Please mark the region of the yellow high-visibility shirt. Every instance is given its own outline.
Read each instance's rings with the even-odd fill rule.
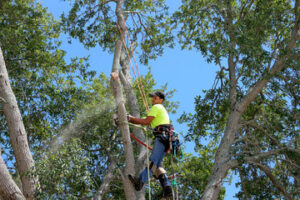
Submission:
[[[160,125],[166,124],[170,124],[169,116],[166,110],[162,104],[154,104],[148,113],[147,116],[153,116],[154,118],[151,122],[150,124],[152,128],[154,128]]]

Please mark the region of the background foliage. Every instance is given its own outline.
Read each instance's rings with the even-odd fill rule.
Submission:
[[[230,85],[226,60],[232,51],[236,57],[236,74],[239,78],[237,85],[237,100],[245,96],[247,89],[261,77],[265,76],[276,55],[293,54],[286,63],[285,69],[271,78],[269,83],[243,114],[241,124],[231,151],[232,158],[239,161],[239,166],[231,171],[239,176],[241,189],[236,196],[240,199],[266,199],[283,198],[281,186],[295,199],[299,198],[300,171],[299,144],[299,59],[295,59],[299,53],[299,40],[296,48],[287,50],[284,41],[289,39],[291,28],[294,24],[292,1],[282,0],[270,1],[207,1],[184,0],[181,7],[172,17],[169,14],[164,0],[153,1],[149,0],[138,1],[125,1],[124,8],[129,34],[141,63],[147,64],[149,59],[154,59],[163,54],[165,48],[174,46],[175,40],[174,29],[179,30],[178,38],[182,48],[197,49],[210,61],[221,67],[211,89],[204,91],[204,95],[195,97],[195,114],[187,113],[181,116],[180,121],[188,124],[190,130],[185,139],[196,143],[195,155],[185,155],[185,161],[176,164],[174,171],[180,173],[178,177],[179,195],[181,199],[200,199],[208,180],[215,153],[225,128],[230,110],[229,99],[229,91]],[[37,193],[37,199],[81,199],[94,196],[100,186],[113,158],[118,160],[117,167],[124,167],[124,155],[119,130],[111,124],[112,114],[116,111],[109,84],[109,78],[102,74],[97,74],[89,69],[89,60],[85,58],[73,58],[67,62],[65,57],[66,53],[60,49],[61,42],[58,37],[63,33],[68,33],[71,38],[77,39],[87,48],[98,46],[112,54],[119,33],[117,28],[113,1],[72,1],[72,7],[69,13],[62,14],[60,23],[38,3],[32,0],[2,0],[0,4],[0,44],[3,51],[10,80],[22,114],[30,145],[36,164],[36,172],[39,176],[42,190]],[[19,179],[9,140],[5,119],[0,106],[0,142],[3,157],[17,183]],[[172,100],[175,90],[169,89],[167,84],[158,87],[149,67],[149,73],[142,77],[146,94],[158,89],[165,90],[168,98],[166,106],[170,113],[175,113],[179,103]],[[124,199],[123,187],[116,169],[110,189],[105,195],[105,199]],[[231,4],[234,22],[229,29],[225,10],[228,2]],[[247,162],[247,157],[261,154],[268,152],[275,153],[255,162]],[[146,114],[135,82],[133,84],[142,115]],[[169,172],[173,171],[168,155],[163,164]],[[219,194],[219,199],[224,199],[225,191],[224,187]],[[160,189],[153,183],[153,194]],[[234,37],[235,47],[231,46],[230,41]],[[139,144],[134,143],[134,149]]]

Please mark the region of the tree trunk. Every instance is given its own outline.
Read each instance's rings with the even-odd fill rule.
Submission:
[[[249,88],[247,94],[239,101],[241,102],[236,102],[236,88],[231,88],[236,86],[236,82],[234,74],[235,73],[233,63],[229,55],[229,62],[230,82],[231,86],[230,97],[230,101],[231,109],[223,138],[222,139],[216,155],[214,164],[213,166],[208,184],[206,186],[202,199],[205,200],[216,200],[218,196],[221,187],[222,181],[225,177],[228,170],[232,167],[229,165],[230,157],[229,153],[231,146],[233,143],[235,134],[238,129],[241,116],[246,109],[249,104],[253,101],[262,90],[268,82],[270,78],[279,72],[285,67],[285,63],[287,59],[292,55],[291,54],[279,55],[276,60],[269,72],[265,77],[261,77],[256,83],[253,87]],[[292,32],[290,40],[287,45],[287,53],[296,46],[297,34],[299,30],[299,21],[296,21],[295,26]],[[298,8],[297,0],[294,7]],[[295,18],[298,19],[299,15]]]
[[[120,39],[116,42],[112,71],[111,86],[113,94],[117,107],[118,113],[117,111],[119,121],[123,122],[127,121],[127,114],[125,106],[125,101],[123,96],[122,89],[118,76],[119,72],[120,55],[122,46],[122,43]],[[131,142],[129,129],[128,125],[124,123],[120,123],[119,127],[122,135],[123,147],[124,147],[126,164],[125,169],[125,177],[129,174],[134,174],[134,158],[132,146]],[[122,178],[123,182],[126,199],[131,200],[135,200],[135,194],[134,189],[131,185],[131,184],[127,178]]]
[[[120,78],[124,88],[128,105],[130,110],[130,114],[136,117],[140,118],[140,112],[138,102],[136,96],[132,87],[130,76],[130,71],[128,66],[128,62],[122,61],[124,62],[120,62],[125,66],[122,66],[122,71],[120,71]],[[143,146],[139,144],[138,145],[138,157],[135,164],[136,168],[135,169],[135,174],[139,174],[145,167],[144,163],[145,163],[147,149]],[[140,128],[132,127],[132,131],[134,135],[142,141],[145,141],[145,136],[143,132]],[[140,200],[144,200],[145,198],[145,190],[144,188],[140,191],[136,191],[136,198]]]
[[[2,158],[1,153],[1,147],[0,149],[0,199],[11,200],[25,200],[25,198],[21,191],[12,178]]]
[[[31,154],[28,144],[27,135],[22,119],[16,99],[9,82],[9,79],[4,59],[1,48],[0,49],[0,96],[4,102],[2,105],[7,122],[10,139],[14,154],[16,159],[17,169],[20,174],[24,196],[28,199],[34,199],[34,195],[38,181],[36,177],[27,175],[34,167],[34,161]]]
[[[249,104],[253,101],[262,90],[268,82],[270,78],[279,72],[284,69],[286,60],[290,58],[292,54],[291,53],[296,44],[297,39],[299,30],[299,23],[300,23],[298,10],[299,6],[299,0],[297,0],[294,7],[295,13],[295,24],[291,33],[291,36],[289,40],[286,40],[286,48],[285,50],[286,54],[282,55],[278,55],[273,65],[268,74],[263,77],[259,78],[254,86],[249,88],[246,95],[238,103],[236,96],[236,88],[237,80],[235,76],[236,71],[235,66],[233,59],[234,55],[230,53],[228,58],[228,62],[230,81],[230,112],[224,135],[221,142],[216,155],[214,164],[213,166],[208,184],[206,186],[202,199],[205,200],[216,200],[218,196],[222,184],[222,180],[226,177],[227,171],[232,167],[229,163],[230,163],[230,156],[229,154],[231,146],[233,143],[235,134],[238,129],[239,123],[241,116],[246,109]],[[232,25],[231,10],[230,3],[229,5],[228,9],[229,13],[227,20],[227,25]],[[234,39],[230,32],[228,28],[231,42],[231,48],[234,49]]]
[[[215,162],[212,169],[209,180],[208,184],[206,186],[204,193],[202,197],[203,200],[215,200],[217,199],[222,185],[222,180],[226,177],[227,171],[232,167],[227,163],[230,159],[229,151],[234,140],[234,135],[237,129],[238,123],[240,117],[239,113],[235,112],[232,112],[229,116],[226,128],[225,133],[222,139],[215,158]]]
[[[130,110],[130,114],[134,116],[135,117],[140,118],[140,111],[137,98],[132,87],[130,72],[128,64],[128,61],[124,61],[127,58],[123,58],[123,63],[122,61],[121,63],[125,66],[122,66],[122,71],[120,71],[120,79],[122,84],[123,84],[128,106]],[[146,149],[143,145],[138,145],[138,150],[139,154],[138,158],[136,162],[136,173],[139,174],[144,168],[144,164],[146,156]],[[134,135],[140,139],[140,140],[145,142],[146,138],[141,128],[132,127],[132,131]]]

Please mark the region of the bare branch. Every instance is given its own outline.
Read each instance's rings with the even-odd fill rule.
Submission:
[[[230,109],[233,109],[235,105],[237,100],[236,97],[237,93],[236,86],[237,81],[235,71],[236,73],[236,64],[234,61],[234,54],[233,52],[229,52],[228,58],[229,76],[230,91],[230,95],[229,100],[230,98]],[[232,30],[233,20],[233,14],[232,7],[230,2],[227,2],[226,16],[225,21],[225,31],[226,29],[228,36],[229,34],[230,42],[230,49],[235,49],[236,44],[234,35]]]
[[[95,200],[102,200],[104,196],[104,195],[109,189],[110,182],[112,181],[114,177],[113,173],[115,169],[117,163],[115,159],[111,159],[110,166],[108,163],[108,169],[107,173],[104,177],[102,183],[97,192],[95,196]]]
[[[131,14],[140,14],[142,12],[134,11],[123,11],[123,13],[125,13],[128,14],[126,13]]]
[[[145,30],[145,31],[149,38],[150,37],[151,39],[150,33],[149,35],[149,31],[146,27],[142,21],[141,17],[139,13],[137,13],[137,15],[142,26]]]

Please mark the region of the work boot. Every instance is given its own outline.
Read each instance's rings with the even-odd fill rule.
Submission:
[[[133,176],[129,174],[128,177],[130,181],[133,185],[136,191],[140,191],[142,189],[143,185],[143,183],[141,179]]]
[[[167,185],[168,186],[165,186],[167,179],[166,181],[166,177],[165,174],[160,174],[158,178],[163,189],[161,193],[157,196],[160,198],[163,198],[172,197],[173,192],[172,191],[172,187]]]
[[[173,193],[172,188],[171,186],[165,186],[162,191],[157,197],[160,199],[163,198],[168,199],[173,197]]]
[[[158,179],[162,187],[163,189],[166,184],[166,179],[165,174],[160,174],[158,177]]]
[[[165,186],[163,190],[164,196],[162,196],[166,198],[167,197],[172,197],[173,195],[172,187],[170,186]]]

